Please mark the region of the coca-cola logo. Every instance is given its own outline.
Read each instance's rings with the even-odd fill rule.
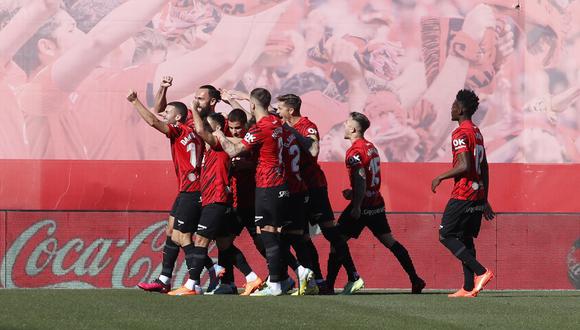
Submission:
[[[61,229],[67,225],[73,225],[78,223],[44,219],[35,222],[20,233],[7,248],[0,268],[0,284],[6,288],[29,287],[90,288],[98,287],[123,288],[134,287],[138,282],[154,280],[161,270],[161,253],[165,240],[165,231],[166,221],[156,221],[140,230],[133,237],[129,226],[123,224],[128,233],[127,238],[112,234],[112,228],[105,223],[101,229],[102,233],[86,233],[82,231],[91,228],[81,225],[77,225],[78,232],[70,238],[71,228]],[[187,267],[183,261],[175,267],[174,281],[179,286],[187,275]]]

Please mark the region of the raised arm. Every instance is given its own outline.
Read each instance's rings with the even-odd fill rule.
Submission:
[[[118,7],[109,14],[90,31],[84,40],[74,47],[68,50],[55,62],[52,73],[53,79],[63,91],[73,91],[99,63],[109,52],[139,31],[150,21],[153,16],[161,10],[163,6],[168,0],[150,0],[146,1],[138,0],[129,0]]]
[[[196,133],[209,145],[212,147],[214,147],[219,143],[217,138],[210,132],[206,130],[203,120],[197,110],[198,106],[198,100],[194,99],[191,106],[192,110],[192,114]],[[221,130],[221,126],[220,128],[217,130]]]
[[[232,90],[222,89],[220,88],[221,97],[224,102],[228,104],[234,109],[239,109],[243,110],[246,114],[248,119],[252,117],[251,113],[238,102],[241,101],[249,101],[250,97],[247,93]]]
[[[217,139],[221,145],[224,151],[231,157],[235,157],[246,151],[245,147],[243,143],[241,143],[241,139],[237,139],[233,138],[231,140],[225,136],[224,132],[220,130],[213,133],[213,134]]]
[[[167,96],[166,98],[167,90],[170,86],[171,87],[173,79],[171,76],[164,76],[161,84],[156,94],[155,99],[154,105],[153,112],[157,114],[163,112],[165,109],[167,105]]]
[[[46,21],[49,18],[55,14],[59,7],[61,0],[34,0],[26,3],[8,23],[5,27],[0,30],[0,67],[5,66],[19,49],[23,46]]]
[[[138,98],[136,91],[130,91],[129,95],[127,96],[127,100],[133,105],[140,115],[148,124],[156,129],[162,133],[166,134],[170,131],[167,123],[160,121],[155,114],[154,114],[147,109]]]

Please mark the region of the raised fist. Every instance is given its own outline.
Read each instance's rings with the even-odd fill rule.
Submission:
[[[167,88],[171,86],[172,86],[172,82],[173,78],[172,76],[165,76],[162,78],[161,87]]]
[[[138,98],[137,94],[134,90],[130,90],[129,94],[127,96],[127,100],[132,103]]]

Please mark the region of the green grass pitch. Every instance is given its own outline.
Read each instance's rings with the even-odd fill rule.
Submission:
[[[301,329],[305,328],[328,329],[354,328],[359,329],[457,329],[462,328],[511,329],[580,329],[580,291],[484,291],[476,299],[451,299],[446,296],[447,292],[429,291],[421,295],[412,295],[398,291],[364,292],[352,296],[256,297],[221,296],[200,296],[176,297],[133,290],[0,289],[0,329],[237,329]]]

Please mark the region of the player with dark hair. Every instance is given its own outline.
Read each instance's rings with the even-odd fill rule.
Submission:
[[[208,247],[211,240],[216,239],[218,248],[222,253],[222,257],[219,261],[226,268],[230,268],[232,260],[228,251],[233,240],[229,232],[228,225],[233,215],[232,205],[232,198],[229,187],[229,169],[230,159],[211,132],[222,130],[225,125],[225,119],[221,114],[215,113],[208,114],[205,123],[197,110],[199,107],[195,98],[192,107],[192,114],[195,131],[208,146],[203,157],[200,184],[202,209],[196,233],[195,241],[192,249],[186,253],[186,258],[191,257],[192,263],[188,267],[190,278],[194,282],[192,287],[186,285],[171,292],[172,295],[198,295],[203,293],[200,283],[200,278],[208,252]],[[237,293],[229,285],[232,293]]]
[[[252,127],[241,141],[236,140],[230,141],[220,130],[214,133],[224,149],[230,157],[234,157],[245,151],[254,150],[258,153],[258,164],[256,170],[255,220],[260,232],[260,236],[264,244],[268,263],[269,277],[266,288],[253,293],[253,295],[280,295],[288,291],[293,284],[287,273],[285,259],[285,253],[281,246],[280,233],[283,226],[288,223],[285,213],[288,209],[289,194],[283,160],[283,130],[281,122],[278,118],[268,112],[271,99],[270,92],[262,88],[255,88],[250,94],[250,103],[251,111],[256,119],[256,125]]]
[[[317,126],[306,117],[301,115],[301,98],[293,94],[278,96],[278,112],[286,125],[294,134],[301,147],[300,162],[300,173],[308,188],[309,202],[307,208],[307,215],[308,221],[305,225],[305,233],[306,243],[311,255],[312,265],[316,280],[321,294],[333,293],[334,281],[328,286],[324,280],[319,265],[319,257],[315,246],[310,238],[308,222],[313,225],[319,225],[323,235],[331,244],[334,256],[328,260],[344,262],[350,282],[355,282],[357,275],[356,268],[350,256],[350,252],[345,239],[340,233],[334,222],[334,216],[328,195],[326,176],[317,161],[319,150],[319,142],[320,138]]]
[[[257,160],[254,152],[242,154],[232,158],[230,173],[231,177],[234,210],[235,212],[237,229],[235,233],[237,235],[241,234],[242,230],[246,228],[254,243],[259,253],[265,258],[266,254],[263,243],[257,233],[257,227],[255,221],[255,194],[256,184],[255,177]],[[230,135],[235,138],[243,138],[248,130],[248,119],[246,113],[242,109],[234,108],[228,115],[227,125]],[[246,278],[246,283],[244,286],[244,291],[241,295],[247,296],[259,289],[263,283],[262,279],[242,269],[240,269]],[[229,272],[225,272],[224,277],[229,276]]]
[[[479,99],[473,91],[464,89],[458,92],[451,109],[451,120],[459,122],[459,127],[453,131],[452,136],[453,168],[432,180],[431,189],[435,194],[437,186],[444,180],[453,178],[455,182],[451,197],[445,209],[439,229],[439,240],[457,258],[463,263],[464,283],[462,288],[448,297],[475,297],[494,276],[493,272],[480,264],[476,259],[476,252],[474,240],[479,234],[482,216],[487,220],[492,220],[495,215],[488,201],[489,183],[489,173],[483,137],[479,129],[471,120],[479,105]]]
[[[180,102],[171,102],[167,104],[156,99],[156,107],[163,105],[165,122],[159,120],[156,115],[148,110],[138,98],[136,92],[132,91],[127,98],[137,110],[142,118],[150,125],[165,135],[170,139],[172,156],[179,185],[179,192],[170,212],[166,232],[167,236],[163,251],[162,270],[159,278],[150,283],[139,283],[138,287],[146,291],[168,293],[171,288],[170,282],[181,245],[186,255],[186,262],[190,268],[193,260],[187,257],[188,253],[193,247],[191,243],[191,236],[195,229],[201,213],[200,175],[201,167],[201,158],[204,151],[204,144],[200,137],[193,132],[193,127],[185,124],[189,113],[186,105]],[[211,280],[210,287],[217,284],[217,273],[221,272],[221,267],[213,265],[213,261],[209,257],[204,260],[204,264],[209,271]],[[161,88],[167,89],[171,85],[172,77],[164,77]],[[155,108],[154,113],[160,113],[159,109]],[[163,95],[159,91],[157,95]],[[188,285],[192,285],[192,281]]]
[[[364,133],[370,126],[370,122],[364,114],[356,112],[351,112],[344,125],[345,129],[345,139],[351,140],[352,146],[347,150],[345,161],[349,173],[351,188],[343,191],[343,195],[346,199],[351,201],[338,220],[338,225],[342,234],[349,238],[358,238],[364,227],[368,227],[376,238],[387,248],[392,252],[408,275],[412,284],[412,293],[421,293],[426,283],[417,275],[408,251],[393,236],[385,212],[385,203],[380,191],[381,182],[380,161],[378,151],[373,144],[365,139]],[[360,277],[355,282],[349,281],[344,289],[343,294],[351,294],[364,287],[364,283]],[[329,261],[329,265],[337,265]]]

